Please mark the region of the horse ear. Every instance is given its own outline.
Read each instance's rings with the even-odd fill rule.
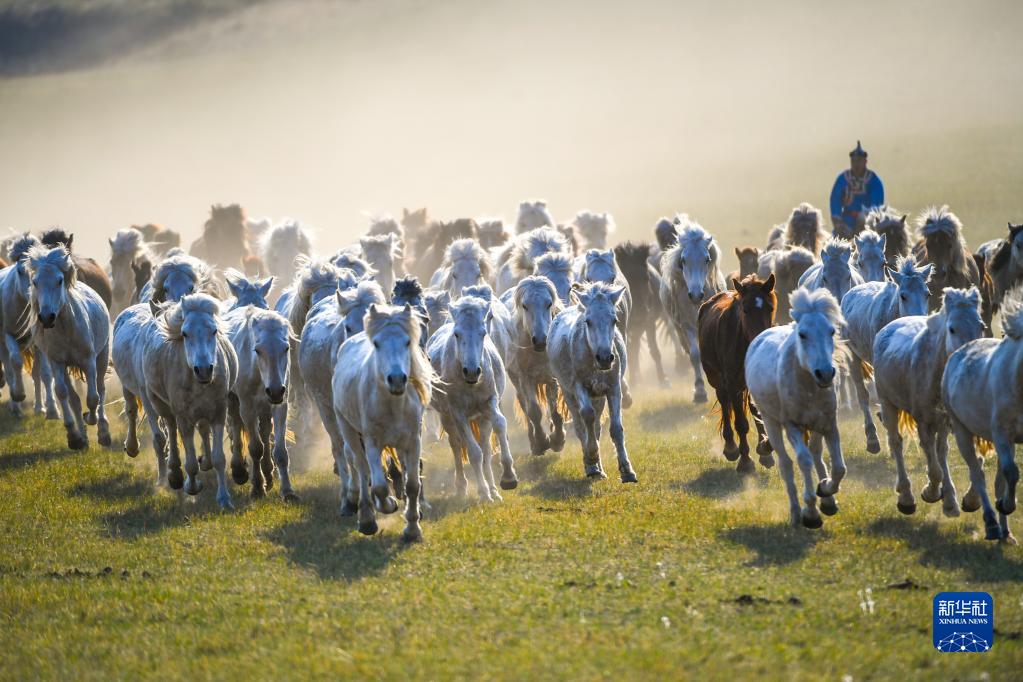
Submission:
[[[906,222],[908,218],[908,214],[903,214],[899,220],[899,221],[901,225],[905,225]]]
[[[376,303],[374,303],[369,306],[368,313],[371,318],[375,318],[379,317],[379,311]]]
[[[924,278],[925,282],[929,281],[931,277],[933,270],[933,264],[929,263],[920,271]]]
[[[159,316],[162,311],[158,303],[150,299],[149,304],[151,315],[155,318]]]
[[[886,264],[884,268],[885,275],[887,280],[894,282],[898,285],[900,285],[902,280],[902,275],[897,271],[893,269]]]
[[[764,282],[763,291],[768,293],[774,290],[776,282],[775,272],[772,272]]]
[[[259,284],[259,291],[261,295],[265,298],[270,291],[273,285],[275,278],[271,276]]]
[[[979,289],[975,286],[971,286],[967,293],[967,297],[970,302],[975,306],[979,306],[981,302],[981,295]]]
[[[743,287],[738,278],[732,277],[731,280],[732,287],[741,295],[743,292]]]
[[[66,248],[69,252],[71,251],[74,235],[73,233],[68,235],[68,238],[66,244]]]
[[[114,242],[113,238],[108,238],[108,241],[111,248],[114,246]],[[1011,225],[1010,223],[1010,227],[1011,229]]]
[[[736,247],[733,249],[736,257],[741,259],[741,253],[740,248]]]
[[[238,282],[232,278],[228,278],[227,281],[228,287],[232,295],[238,298],[241,292]]]

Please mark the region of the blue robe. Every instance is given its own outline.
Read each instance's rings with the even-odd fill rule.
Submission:
[[[878,175],[869,170],[866,171],[864,177],[859,179],[853,177],[850,170],[845,170],[837,177],[832,190],[830,200],[830,208],[833,221],[841,220],[849,229],[854,230],[860,213],[867,211],[871,208],[884,204],[884,188],[881,180]]]

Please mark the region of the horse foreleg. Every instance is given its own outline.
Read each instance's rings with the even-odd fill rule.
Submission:
[[[177,420],[172,417],[165,417],[163,420],[167,430],[166,437],[168,456],[167,461],[167,477],[170,488],[177,490],[183,488],[184,482],[180,452]]]
[[[227,483],[226,468],[226,458],[223,444],[225,427],[223,421],[215,421],[212,425],[212,452],[213,466],[216,473],[218,489],[216,499],[220,507],[225,510],[230,510],[234,509]]]
[[[241,425],[248,441],[248,455],[251,461],[250,488],[250,494],[253,499],[264,497],[266,492],[264,474],[261,461],[265,455],[263,442],[260,436],[260,429],[258,413],[251,404],[240,404]],[[242,460],[241,470],[244,470],[244,460]],[[235,465],[232,461],[232,470],[235,471]]]
[[[765,428],[763,419],[758,407],[747,394],[747,399],[745,407],[748,407],[758,434],[758,442],[756,448],[761,465],[767,468],[774,466],[774,460],[771,453],[773,449]]]
[[[341,516],[353,516],[358,510],[357,479],[358,473],[354,465],[350,464],[345,452],[345,441],[338,424],[332,405],[328,402],[321,404],[318,400],[317,407],[321,416],[321,420],[326,431],[331,444],[331,450],[337,474],[339,478],[339,512]],[[285,418],[280,425],[281,430],[287,428],[287,421]],[[282,476],[282,495],[284,486],[284,476]],[[275,428],[277,426],[275,415]]]
[[[203,482],[198,478],[199,468],[194,439],[195,433],[195,424],[188,422],[180,422],[179,426],[182,442],[185,452],[185,459],[184,466],[185,474],[184,489],[186,493],[193,496],[199,494],[203,488]]]
[[[209,471],[212,467],[212,451],[210,429],[208,425],[198,425],[197,428],[200,438],[200,446],[202,451],[202,455],[198,459],[201,471]]]
[[[551,420],[553,429],[549,439],[550,447],[552,451],[559,452],[563,449],[565,442],[564,419],[559,409],[559,384],[553,379],[546,383],[545,393],[547,405]]]
[[[413,437],[402,462],[405,473],[405,485],[406,509],[405,514],[406,526],[403,532],[403,539],[407,542],[414,542],[422,539],[422,530],[420,525],[421,513],[419,508],[421,485],[420,475],[421,445],[418,437]]]
[[[740,392],[733,390],[730,394],[731,400],[731,413],[738,442],[739,458],[736,468],[737,472],[745,474],[755,472],[755,466],[750,456],[750,448],[748,442],[749,423],[747,417],[744,401]]]
[[[140,444],[138,439],[137,428],[139,413],[138,397],[128,389],[122,387],[127,423],[127,431],[124,443],[124,449],[126,454],[130,457],[136,457],[140,451]]]
[[[371,478],[370,468],[365,451],[360,443],[355,442],[359,439],[357,434],[350,434],[346,432],[345,437],[346,456],[358,471],[359,494],[358,509],[358,526],[359,532],[369,536],[377,533],[378,527],[370,482]]]
[[[917,432],[921,447],[925,455],[928,474],[928,483],[919,495],[926,503],[934,503],[940,500],[942,496],[942,471],[937,459],[934,428],[929,423],[922,421],[917,421]]]
[[[77,395],[71,387],[66,367],[62,364],[56,365],[55,388],[62,409],[64,426],[65,426],[68,447],[73,450],[85,450],[88,446],[87,439],[84,434],[84,427],[79,431],[78,422],[81,418],[79,412],[81,405]]]
[[[899,410],[895,405],[884,399],[880,399],[882,422],[886,430],[888,445],[891,455],[895,461],[897,478],[895,489],[898,495],[897,508],[902,514],[913,514],[916,509],[915,499],[905,463],[903,447],[904,440],[899,430]]]
[[[864,430],[866,438],[866,448],[869,453],[875,454],[880,452],[880,444],[876,427],[872,418],[869,392],[866,386],[860,359],[854,356],[850,365],[850,378],[855,390],[858,402],[864,421]]]
[[[37,348],[35,352],[35,362],[33,368],[33,376],[37,403],[40,395],[45,398],[45,411],[47,419],[58,419],[59,417],[54,396],[54,378],[52,369],[48,358]],[[40,382],[42,386],[42,392],[40,388]]]
[[[616,451],[620,475],[622,483],[636,483],[638,479],[629,459],[625,444],[622,420],[622,397],[620,389],[612,389],[607,397],[607,401],[610,414],[610,425],[609,432]]]
[[[638,322],[634,320],[632,326],[627,329],[627,351],[629,359],[628,364],[628,376],[631,383],[636,384],[638,381],[639,357],[640,353],[640,343],[642,339],[643,328]]]
[[[695,328],[685,330],[688,340],[688,351],[694,374],[694,403],[699,404],[707,402],[707,395],[704,382],[701,358],[699,348],[698,341]]]
[[[942,473],[942,489],[943,513],[949,517],[956,517],[960,515],[960,508],[956,489],[951,477],[948,465],[948,442],[949,430],[946,422],[942,421],[936,430],[935,449],[936,456]]]
[[[847,473],[847,469],[841,448],[840,435],[837,421],[832,420],[829,431],[824,434],[824,440],[827,446],[831,467],[830,477],[820,482],[818,488],[818,494],[822,496],[834,496],[839,492],[841,483]]]
[[[977,455],[972,434],[953,415],[949,416],[959,451],[969,469],[970,475],[971,487],[962,500],[962,509],[969,511],[974,511],[978,508],[971,497],[971,493],[979,499],[979,503],[983,510],[983,518],[987,540],[1002,540],[1002,529],[997,519],[995,511],[988,494],[982,460]]]
[[[813,457],[814,463],[818,478],[818,485],[817,492],[819,499],[819,508],[821,512],[826,515],[835,515],[838,511],[838,505],[833,495],[826,495],[821,488],[821,483],[829,479],[829,473],[826,465],[823,459],[824,437],[819,432],[813,432],[810,436],[808,446]]]
[[[24,380],[22,375],[23,361],[20,348],[16,340],[10,334],[4,334],[2,356],[11,402],[10,410],[16,415],[21,415],[20,403],[25,400]]]
[[[390,493],[390,488],[387,475],[382,460],[383,452],[381,447],[375,441],[363,435],[363,446],[370,473],[371,491],[377,502],[382,513],[389,514],[397,512],[397,500]]]
[[[599,443],[596,433],[597,414],[589,394],[586,389],[580,386],[575,386],[575,395],[579,414],[582,424],[580,440],[582,445],[584,470],[586,477],[604,479],[606,475],[603,470],[599,453]]]
[[[231,391],[228,395],[227,404],[227,429],[230,442],[232,479],[237,485],[242,485],[249,481],[249,474],[242,453],[242,431],[245,426],[241,414],[239,397]],[[202,461],[201,466],[208,463]]]
[[[97,355],[95,363],[96,387],[98,399],[97,411],[97,442],[104,447],[109,447],[112,442],[107,418],[105,412],[106,386],[105,382],[109,361],[109,345]]]
[[[995,447],[998,458],[998,471],[1004,478],[1004,489],[996,492],[996,507],[999,513],[1007,516],[1012,514],[1016,507],[1016,489],[1019,477],[1019,471],[1015,461],[1015,448],[1014,441],[1003,433],[993,433]]]
[[[298,497],[293,488],[290,478],[290,462],[287,444],[287,425],[288,409],[287,402],[271,406],[274,438],[273,449],[273,457],[279,472],[281,488],[280,493],[282,498],[286,501],[298,501]]]
[[[467,452],[469,461],[476,479],[478,497],[481,502],[494,502],[490,489],[490,485],[485,476],[483,459],[484,453],[479,443],[472,432],[468,418],[463,415],[461,419],[451,421],[458,430],[460,438]]]
[[[808,528],[820,528],[823,523],[817,508],[817,500],[816,489],[814,485],[814,467],[813,456],[803,438],[803,430],[790,422],[785,427],[787,437],[796,454],[796,461],[802,474],[804,485],[803,498],[804,506],[801,512],[801,519],[804,526]]]
[[[785,486],[789,500],[790,522],[792,526],[800,526],[801,514],[797,488],[795,484],[793,462],[786,448],[784,435],[780,423],[768,417],[765,421],[765,428],[771,443],[778,455],[779,467],[779,472]]]
[[[500,487],[505,490],[517,488],[518,482],[517,475],[514,469],[514,464],[507,434],[507,420],[499,408],[498,400],[494,398],[491,405],[490,421],[497,436],[501,452],[502,472]]]
[[[257,419],[257,429],[256,434],[262,446],[262,454],[260,460],[260,464],[265,485],[267,490],[272,490],[274,483],[274,476],[275,466],[271,452],[272,415],[261,410]]]

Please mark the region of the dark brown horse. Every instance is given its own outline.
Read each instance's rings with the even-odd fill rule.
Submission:
[[[41,243],[51,249],[57,246],[64,246],[72,255],[72,259],[76,267],[78,280],[90,287],[99,295],[109,309],[112,305],[113,297],[112,285],[109,277],[101,265],[93,259],[74,254],[72,249],[73,235],[58,227],[45,231],[41,236]]]
[[[655,367],[658,380],[662,385],[667,385],[668,381],[664,371],[657,339],[657,323],[662,314],[657,289],[653,284],[652,278],[657,276],[648,262],[652,244],[627,242],[614,247],[615,259],[628,284],[632,300],[632,306],[626,331],[629,375],[629,382],[635,386],[638,380],[640,343],[645,333],[649,351]]]
[[[979,289],[982,299],[982,318],[986,327],[986,334],[990,336],[994,301],[994,284],[986,269],[982,269],[965,243],[962,224],[958,217],[945,206],[928,208],[917,220],[918,241],[912,249],[918,264],[930,264],[934,266],[928,285],[930,290],[929,309],[934,312],[942,307],[943,292],[946,287],[965,289],[975,286]]]
[[[736,247],[734,251],[739,263],[739,269],[731,273],[728,278],[729,282],[734,281],[740,281],[747,276],[753,274],[757,273],[759,265],[759,257],[760,253],[759,249],[753,246],[745,246],[741,247]]]
[[[132,228],[141,232],[150,252],[161,258],[165,257],[170,250],[174,248],[180,248],[181,242],[181,237],[178,232],[154,223],[142,225],[132,225]]]
[[[767,468],[773,465],[772,450],[758,411],[750,399],[745,379],[745,360],[748,347],[757,335],[773,325],[776,296],[774,292],[775,278],[772,272],[764,282],[752,275],[731,284],[733,288],[718,293],[701,306],[698,316],[698,340],[702,365],[708,381],[715,390],[721,411],[720,430],[725,441],[724,456],[729,461],[739,460],[735,470],[741,473],[752,473],[756,469],[749,455],[747,408],[752,415],[758,432],[757,450],[761,464]],[[738,433],[739,442],[737,447],[734,431]]]

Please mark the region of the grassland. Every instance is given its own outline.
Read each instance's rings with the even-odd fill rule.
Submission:
[[[437,444],[428,449],[428,488],[435,509],[424,521],[425,543],[404,547],[398,517],[386,518],[377,537],[359,536],[353,521],[337,517],[333,477],[323,459],[295,478],[303,501],[288,506],[275,497],[254,502],[235,487],[236,513],[216,509],[212,479],[196,500],[154,489],[155,467],[150,448],[131,461],[118,451],[68,452],[59,422],[0,417],[0,522],[5,546],[0,558],[0,678],[177,678],[204,679],[344,677],[351,678],[671,678],[878,679],[1012,679],[1023,658],[1023,548],[985,542],[978,514],[945,520],[937,507],[922,504],[913,518],[896,512],[889,459],[867,454],[854,418],[843,429],[851,474],[839,498],[842,511],[817,532],[787,527],[784,491],[774,470],[742,480],[721,457],[712,418],[688,403],[689,391],[643,391],[626,419],[627,438],[640,484],[584,481],[576,441],[560,455],[531,459],[520,435],[513,443],[523,484],[497,505],[485,508],[452,497],[449,451]],[[931,599],[938,590],[988,590],[995,598],[997,636],[993,652],[974,656],[938,654],[930,644]],[[918,449],[910,453],[915,488],[925,479]],[[963,487],[965,470],[953,451],[954,478]]]

